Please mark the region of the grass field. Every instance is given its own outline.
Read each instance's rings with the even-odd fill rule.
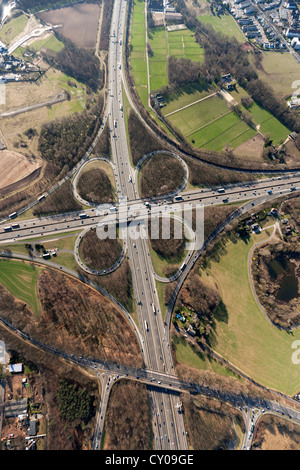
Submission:
[[[3,44],[10,45],[13,41],[24,29],[28,21],[28,19],[26,15],[25,14],[21,14],[20,16],[13,18],[4,24],[0,32],[0,40],[5,43]]]
[[[204,50],[195,42],[193,33],[189,29],[173,32],[167,32],[164,27],[151,28],[149,31],[149,46],[151,47],[153,54],[149,54],[149,68],[150,90],[148,90],[148,75],[146,55],[147,53],[146,34],[145,11],[145,2],[142,0],[135,0],[132,19],[131,50],[130,60],[132,73],[137,91],[143,105],[148,108],[148,91],[154,91],[168,85],[168,71],[167,66],[168,60],[168,56],[173,55],[180,58],[184,57],[197,62],[203,61],[204,55]]]
[[[204,59],[204,51],[194,39],[194,35],[190,29],[184,29],[186,30],[174,31],[168,32],[168,52],[169,56],[174,56],[178,58],[186,58],[191,60],[195,62],[202,62]]]
[[[164,108],[164,113],[170,123],[175,129],[179,129],[185,138],[197,148],[206,148],[210,150],[221,151],[228,143],[234,148],[255,135],[256,131],[252,129],[233,112],[229,109],[224,100],[216,96],[210,96],[204,100],[200,96],[206,97],[208,92],[197,92],[194,94],[182,95],[177,102],[173,101]],[[196,102],[189,104],[193,96],[197,98]],[[189,106],[182,109],[178,106]],[[197,102],[197,99],[202,99],[202,101]]]
[[[292,87],[293,82],[299,80],[299,65],[291,55],[287,52],[265,51],[263,53],[262,51],[263,59],[261,63],[263,70],[257,69],[258,76],[270,86],[279,98],[286,98],[293,94],[297,89]]]
[[[168,119],[173,127],[180,129],[183,135],[187,136],[195,132],[200,128],[208,124],[212,121],[230,112],[230,110],[227,106],[224,100],[216,96],[211,97],[199,102],[168,116]]]
[[[54,52],[59,52],[64,46],[62,42],[57,39],[54,35],[55,34],[51,34],[50,36],[44,39],[38,39],[34,41],[30,44],[30,49],[37,51],[41,49],[41,48],[45,48],[50,50]]]
[[[206,370],[223,376],[230,377],[234,377],[240,380],[242,380],[239,376],[229,369],[225,367],[213,358],[206,355],[206,354],[198,352],[187,342],[183,338],[173,337],[173,343],[175,348],[177,361],[181,364],[183,364],[189,367],[201,370]]]
[[[166,31],[164,27],[159,27],[155,28],[151,28],[149,32],[149,44],[154,54],[149,56],[150,91],[157,90],[168,85],[168,56],[174,56],[178,58],[186,58],[195,62],[201,62],[204,58],[204,50],[195,42],[194,35],[191,30],[187,29],[183,30],[170,32]]]
[[[256,125],[259,125],[259,130],[264,134],[269,133],[272,140],[275,145],[278,145],[284,141],[290,133],[290,130],[282,124],[270,113],[262,108],[257,104],[253,103],[247,111],[251,114],[254,121]],[[230,93],[241,105],[241,99],[244,95],[244,97],[249,96],[245,90],[237,85],[237,90]],[[242,106],[243,111],[247,110]]]
[[[199,84],[189,84],[184,86],[176,88],[175,90],[170,91],[165,95],[165,99],[166,105],[162,110],[162,114],[167,115],[173,113],[177,111],[183,107],[190,105],[203,98],[216,92],[216,89],[212,87],[211,89],[203,90]]]
[[[277,329],[265,318],[256,302],[251,290],[248,274],[247,263],[249,251],[254,242],[258,241],[265,235],[261,234],[253,236],[248,244],[240,240],[236,244],[228,243],[219,261],[212,261],[207,271],[203,275],[208,282],[216,282],[223,300],[228,312],[228,320],[224,322],[216,321],[216,328],[211,337],[212,348],[259,383],[291,395],[299,391],[300,383],[299,366],[293,364],[291,358],[293,350],[292,345],[293,341],[300,339],[300,331],[294,331],[292,335]]]
[[[19,300],[27,303],[34,313],[38,313],[39,309],[39,302],[37,294],[37,281],[42,268],[36,267],[35,265],[18,261],[6,260],[0,259],[0,283],[14,296]]]
[[[213,16],[209,15],[197,16],[198,20],[205,24],[210,24],[214,28],[216,32],[219,32],[227,36],[231,37],[235,37],[239,42],[244,43],[246,39],[233,17],[229,14],[218,16]]]
[[[132,73],[134,78],[136,89],[143,105],[143,106],[147,106],[148,98],[148,89],[146,53],[146,37],[145,32],[146,28],[145,21],[145,4],[143,0],[135,0],[132,21],[131,48],[131,58],[130,58]]]
[[[224,100],[216,96],[213,88],[210,90],[202,90],[198,87],[183,87],[173,92],[166,96],[167,105],[163,108],[162,112],[174,129],[178,129],[182,133],[185,138],[197,148],[206,148],[210,150],[220,151],[229,143],[233,149],[256,135],[256,131],[251,128],[234,113],[230,111]],[[254,102],[249,110],[255,124],[259,125],[259,129],[262,134],[269,134],[275,145],[281,144],[291,131],[278,121],[275,117]],[[236,90],[231,92],[231,94],[241,106],[242,97],[249,96],[245,90],[238,86]],[[243,112],[248,111],[242,106]]]

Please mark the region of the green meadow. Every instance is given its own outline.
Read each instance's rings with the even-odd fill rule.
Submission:
[[[38,313],[39,309],[39,304],[37,292],[37,284],[39,275],[42,269],[33,264],[12,260],[0,259],[0,282],[13,296],[29,305],[34,313]]]
[[[216,283],[227,310],[228,318],[221,321],[216,320],[216,327],[211,336],[211,344],[214,350],[249,376],[258,382],[266,386],[290,395],[299,391],[300,385],[299,365],[292,364],[292,343],[296,340],[300,340],[300,329],[296,330],[291,334],[275,327],[265,318],[252,293],[248,275],[248,259],[250,250],[254,243],[261,240],[264,234],[252,236],[248,244],[240,240],[236,244],[228,242],[218,260],[210,260],[208,269],[201,274],[206,282]]]

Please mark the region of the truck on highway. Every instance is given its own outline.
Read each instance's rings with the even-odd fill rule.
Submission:
[[[45,198],[45,195],[43,195],[39,197],[38,200],[39,202]]]
[[[225,193],[225,189],[223,188],[219,188],[218,191],[218,193]]]
[[[15,223],[11,225],[12,229],[18,229],[20,227],[19,223]]]
[[[183,197],[182,196],[178,196],[178,195],[174,197],[174,201],[179,201],[183,200]]]
[[[10,226],[5,226],[4,229],[5,232],[8,232],[12,230],[12,227]]]
[[[147,332],[149,331],[149,327],[147,321],[145,321],[145,328]]]
[[[118,121],[114,120],[114,127],[117,128],[117,122]]]
[[[182,271],[185,269],[186,265],[186,263],[183,263],[180,268],[181,272]]]
[[[156,310],[154,305],[152,302],[152,309],[154,314],[156,314]]]
[[[81,213],[80,215],[79,213],[79,217],[82,219],[87,218],[88,217],[86,213]]]
[[[9,214],[9,218],[11,219],[16,217],[17,216],[17,212],[12,212],[14,213]]]

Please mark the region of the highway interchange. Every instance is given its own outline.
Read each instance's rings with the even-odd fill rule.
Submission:
[[[105,119],[101,129],[108,120],[111,133],[112,160],[114,164],[116,185],[119,201],[114,205],[116,209],[114,213],[102,207],[93,207],[85,210],[83,218],[80,212],[30,219],[17,219],[18,228],[5,231],[4,227],[11,225],[13,221],[2,221],[0,225],[0,245],[31,239],[54,235],[91,228],[104,223],[114,223],[117,214],[120,222],[138,222],[142,225],[150,210],[145,202],[151,205],[151,210],[177,212],[183,203],[187,206],[197,203],[207,206],[229,203],[239,203],[234,217],[250,211],[264,202],[300,190],[300,175],[296,171],[253,181],[252,183],[231,185],[225,188],[223,193],[218,192],[220,188],[190,190],[181,192],[182,199],[174,202],[174,195],[152,198],[148,200],[139,198],[137,181],[130,161],[123,109],[123,89],[128,90],[123,71],[123,35],[127,17],[127,1],[121,0],[114,3],[111,30],[108,67],[109,89]],[[140,237],[135,239],[128,237],[126,249],[132,273],[134,296],[138,308],[139,334],[145,367],[142,371],[111,363],[96,361],[89,358],[76,358],[51,349],[52,353],[57,354],[84,367],[91,367],[98,375],[102,385],[102,395],[93,442],[93,449],[99,449],[104,422],[105,412],[111,388],[114,382],[121,377],[126,377],[146,383],[149,390],[156,449],[169,450],[183,450],[188,448],[182,413],[179,406],[179,392],[190,391],[194,385],[184,383],[176,377],[170,349],[169,330],[172,308],[168,310],[167,318],[163,322],[155,281],[155,275],[151,261],[147,240]],[[261,410],[283,414],[300,423],[300,413],[287,406],[279,405],[274,402],[261,402],[253,400],[249,397],[229,396],[218,391],[198,386],[199,393],[222,400],[232,402],[237,407],[259,407],[261,415]],[[180,277],[176,288],[178,292],[184,280],[201,252],[201,247],[197,252],[191,253],[187,264]],[[250,424],[253,425],[248,413],[245,418],[247,426],[242,448],[248,449],[251,444]],[[19,331],[14,331],[22,338],[45,349],[46,347]],[[128,203],[124,207],[124,197]],[[8,323],[6,327],[13,328]]]

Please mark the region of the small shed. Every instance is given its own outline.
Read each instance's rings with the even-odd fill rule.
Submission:
[[[9,372],[12,373],[22,373],[23,371],[23,364],[21,363],[17,363],[15,364],[10,364],[9,367]]]

